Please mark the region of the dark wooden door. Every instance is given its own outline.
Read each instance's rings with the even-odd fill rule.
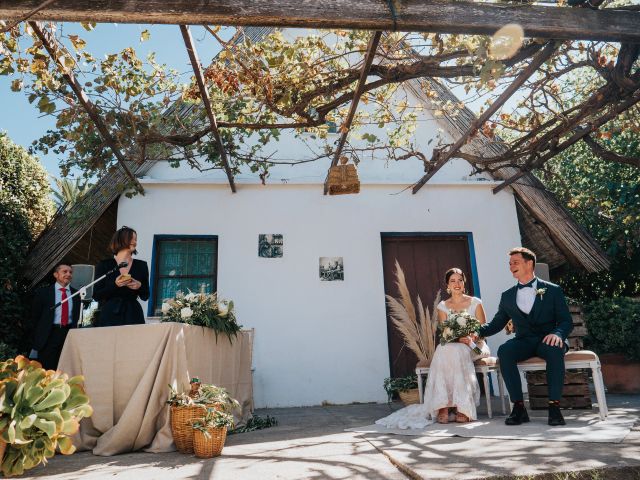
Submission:
[[[467,235],[412,235],[382,234],[382,247],[385,293],[394,297],[399,297],[396,281],[395,263],[396,258],[404,272],[408,287],[414,300],[419,295],[423,303],[431,312],[435,297],[440,288],[443,300],[446,296],[444,281],[444,274],[451,267],[461,268],[467,276],[467,290],[470,295],[474,295],[469,244]],[[387,325],[390,369],[392,377],[400,377],[414,373],[417,360],[415,354],[405,346],[402,338],[390,320],[387,309]]]

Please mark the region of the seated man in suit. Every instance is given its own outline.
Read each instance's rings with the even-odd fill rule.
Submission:
[[[479,335],[484,337],[494,335],[503,329],[511,318],[515,332],[515,337],[501,345],[498,350],[498,356],[503,377],[514,406],[512,412],[504,422],[508,425],[519,425],[530,420],[524,406],[522,387],[517,362],[536,356],[543,358],[546,362],[547,379],[549,386],[549,401],[548,424],[552,426],[566,425],[559,407],[563,387],[565,371],[564,356],[568,348],[566,340],[573,327],[572,320],[562,289],[557,285],[538,279],[534,273],[536,255],[530,249],[519,247],[509,251],[510,260],[509,265],[510,271],[518,283],[502,294],[498,310],[491,322],[482,326],[479,331]]]
[[[70,287],[73,272],[71,266],[65,263],[60,263],[55,266],[53,276],[56,282],[35,292],[32,306],[31,319],[31,328],[32,350],[30,357],[35,358],[42,364],[45,369],[56,369],[61,352],[69,329],[77,327],[80,313],[81,303],[79,298],[75,297],[54,309],[53,307],[63,300],[71,296],[76,290]]]

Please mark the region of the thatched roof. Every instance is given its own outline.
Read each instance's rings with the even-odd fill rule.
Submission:
[[[537,253],[540,262],[548,263],[552,269],[567,263],[583,268],[590,273],[609,268],[610,262],[606,254],[584,227],[577,223],[554,195],[531,173],[527,174],[511,185],[516,198],[523,246],[530,248]],[[476,117],[467,107],[459,108],[460,101],[450,90],[433,79],[429,79],[430,87],[436,92],[440,101],[449,101],[455,106],[455,110],[447,109],[442,119],[448,131],[454,133],[454,138],[468,130]],[[507,149],[501,144],[490,140],[482,135],[476,135],[465,149],[487,157],[500,156]],[[506,180],[520,171],[513,167],[505,167],[497,170],[492,176],[498,180]],[[416,93],[429,101],[420,91]]]
[[[24,275],[26,282],[32,287],[42,280],[59,260],[72,261],[76,257],[84,259],[82,263],[94,263],[106,253],[95,245],[105,245],[106,227],[112,224],[108,212],[113,216],[118,199],[129,179],[122,169],[118,169],[112,173],[103,177],[82,200],[68,212],[57,215],[35,243],[28,257]],[[516,205],[523,244],[536,252],[540,262],[546,262],[553,268],[569,263],[591,272],[607,269],[610,263],[605,253],[584,228],[575,221],[558,200],[536,177],[529,173],[511,186],[516,198]],[[460,135],[469,128],[475,117],[470,109],[457,107],[455,111],[447,109],[440,120],[448,131],[455,136]],[[505,147],[478,134],[466,148],[486,156],[495,156],[503,153]],[[459,105],[460,101],[450,90],[433,79],[427,79],[428,86],[436,92],[442,101],[450,100],[453,105]],[[142,177],[157,161],[151,159],[140,164],[130,163],[129,167],[136,177]],[[255,40],[263,37],[274,29],[268,27],[245,28],[245,35]],[[418,97],[430,104],[418,80],[412,80],[408,85]],[[509,167],[498,170],[493,176],[497,179],[504,180],[517,173],[517,169]],[[167,113],[174,114],[177,107],[185,115],[195,108],[193,104],[174,104]],[[83,251],[81,255],[70,253],[75,246],[81,246]],[[94,242],[92,235],[98,237]]]

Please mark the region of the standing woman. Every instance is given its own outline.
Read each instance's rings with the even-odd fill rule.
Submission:
[[[96,266],[96,279],[110,271],[105,279],[95,284],[93,296],[99,303],[100,314],[96,326],[116,326],[145,323],[143,311],[138,299],[145,301],[149,299],[149,270],[146,262],[138,259],[133,259],[133,254],[136,254],[137,238],[136,231],[123,225],[112,237],[109,248],[113,254],[113,258],[103,260]],[[117,265],[126,261],[127,266],[118,269]]]

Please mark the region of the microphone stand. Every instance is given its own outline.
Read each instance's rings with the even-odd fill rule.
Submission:
[[[86,294],[86,290],[90,287],[104,279],[109,275],[113,273],[119,269],[127,266],[125,261],[125,266],[121,263],[116,265],[117,266],[108,271],[103,275],[97,279],[88,284],[81,287],[74,293],[69,296],[65,299],[55,304],[50,310],[54,310],[74,297],[80,294],[81,300],[80,316],[78,322],[78,326],[82,325],[83,317],[83,312],[84,308],[83,304],[85,301]]]

